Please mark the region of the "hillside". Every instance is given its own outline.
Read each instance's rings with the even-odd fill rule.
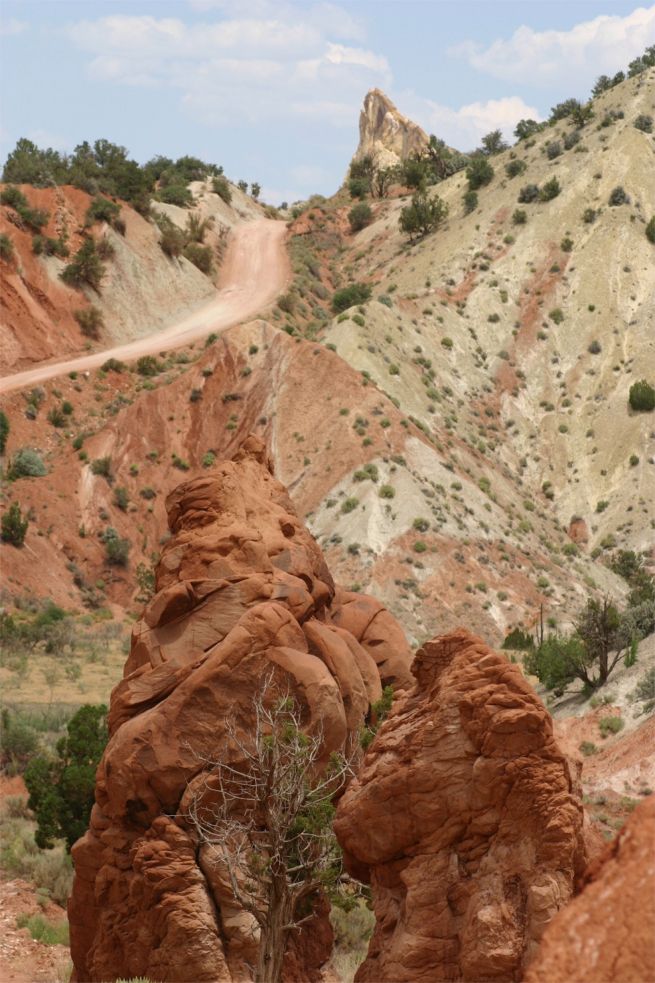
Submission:
[[[0,346],[2,350],[0,369],[6,374],[47,359],[107,347],[159,331],[214,295],[227,235],[234,225],[263,216],[263,208],[237,187],[232,187],[232,201],[228,204],[211,189],[211,181],[191,183],[194,195],[193,210],[156,201],[151,204],[152,217],[165,216],[180,230],[186,229],[190,216],[210,224],[203,237],[212,254],[214,263],[208,276],[184,255],[168,256],[161,247],[161,231],[155,220],[147,220],[126,202],[118,202],[123,229],[119,231],[105,220],[88,225],[87,214],[94,197],[67,184],[53,189],[18,185],[32,209],[45,210],[49,216],[39,235],[64,242],[71,254],[66,257],[34,253],[34,233],[8,204],[0,205],[0,233],[9,237],[14,246],[15,260],[0,263]],[[111,254],[105,263],[105,271],[99,291],[84,283],[78,290],[62,282],[60,275],[82,244],[89,231],[97,242],[107,243]],[[96,338],[85,335],[74,315],[77,310],[96,307],[104,322]]]
[[[437,232],[413,244],[400,235],[397,217],[410,198],[400,187],[388,199],[373,201],[374,221],[356,235],[349,232],[347,192],[297,208],[288,232],[294,276],[290,290],[263,319],[228,330],[218,339],[165,356],[151,377],[135,371],[106,371],[48,383],[36,420],[23,418],[24,397],[16,392],[5,400],[12,427],[8,450],[34,445],[44,451],[51,478],[24,478],[5,487],[5,502],[15,498],[34,515],[24,551],[12,551],[11,594],[44,595],[43,570],[48,570],[48,591],[58,603],[77,606],[94,591],[97,603],[131,604],[138,564],[149,567],[165,533],[162,499],[180,469],[194,475],[232,451],[250,430],[266,438],[278,475],[324,548],[337,578],[348,587],[376,594],[399,617],[413,641],[464,623],[496,643],[516,623],[534,624],[541,606],[551,623],[566,624],[592,589],[622,598],[627,588],[605,565],[614,546],[649,551],[654,539],[652,418],[629,411],[626,394],[635,378],[655,376],[655,267],[643,224],[655,211],[652,136],[633,127],[634,118],[653,108],[655,72],[626,81],[594,101],[595,119],[581,131],[579,141],[550,161],[543,148],[573,129],[565,120],[491,159],[496,175],[479,193],[476,211],[463,215],[464,171],[441,182],[435,190],[450,207],[448,220]],[[330,312],[331,293],[351,280],[372,283],[373,299],[336,317]],[[526,223],[513,222],[520,187],[544,183],[556,175],[562,190],[552,201],[525,204]],[[222,222],[249,217],[258,206],[235,200],[241,215],[229,215],[222,201],[195,185],[196,211],[214,210]],[[128,566],[107,565],[103,538],[109,526],[132,544]],[[52,428],[47,415],[62,400],[75,408],[65,428]],[[622,184],[631,202],[612,208],[608,195]],[[89,465],[105,457],[110,460],[110,481]],[[505,165],[518,160],[526,168],[510,180]],[[180,224],[188,213],[173,206],[161,206]],[[121,288],[126,311],[135,290],[126,281]],[[582,219],[589,207],[597,213],[592,223]],[[48,517],[57,495],[56,522]]]

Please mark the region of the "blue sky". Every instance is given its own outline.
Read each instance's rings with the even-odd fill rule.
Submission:
[[[340,183],[357,143],[357,120],[363,96],[374,85],[386,91],[404,113],[462,150],[473,148],[484,133],[499,126],[509,135],[519,117],[543,117],[554,103],[571,96],[586,97],[597,75],[615,73],[655,40],[655,6],[635,7],[634,3],[521,0],[517,2],[435,2],[431,0],[353,0],[347,3],[258,0],[103,0],[4,0],[0,9],[0,157],[3,161],[21,135],[64,151],[99,136],[124,145],[141,162],[159,153],[174,157],[189,153],[223,165],[229,178],[260,181],[265,201],[295,200],[314,192],[331,194]]]

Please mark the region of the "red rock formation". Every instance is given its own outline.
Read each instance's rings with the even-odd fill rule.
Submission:
[[[548,926],[537,955],[525,977],[525,983],[627,983],[650,983],[655,977],[655,796],[651,796],[638,807],[616,839],[606,846],[604,853],[593,862],[585,874],[583,890]]]
[[[587,546],[589,539],[589,533],[586,521],[582,518],[578,516],[574,516],[570,522],[567,534],[572,541],[578,545]]]
[[[309,727],[321,725],[326,752],[343,749],[361,727],[371,704],[381,696],[380,676],[402,688],[409,683],[410,650],[394,620],[374,599],[337,594],[319,547],[298,519],[284,488],[272,476],[262,442],[251,436],[232,461],[178,487],[166,500],[172,538],[165,545],[157,571],[157,593],[136,625],[123,679],[111,694],[110,741],[98,771],[95,804],[88,833],[74,847],[76,875],[69,911],[75,980],[95,981],[144,976],[153,981],[226,981],[250,979],[246,966],[256,949],[248,921],[215,869],[211,868],[184,819],[184,797],[189,785],[226,748],[226,717],[233,713],[246,729],[256,687],[270,670],[287,682],[306,715]],[[331,931],[324,911],[295,939],[287,964],[286,979],[313,980],[330,954]]]
[[[367,957],[356,975],[357,981],[517,981],[534,952],[546,924],[571,895],[575,875],[583,869],[582,804],[569,764],[554,741],[551,719],[518,668],[463,629],[426,644],[413,661],[414,687],[395,704],[366,756],[359,774],[340,801],[335,827],[352,874],[371,882],[377,923]]]

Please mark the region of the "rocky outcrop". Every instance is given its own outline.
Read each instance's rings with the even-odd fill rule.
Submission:
[[[424,151],[428,144],[428,136],[419,126],[401,114],[388,97],[380,89],[372,89],[366,95],[360,115],[359,124],[359,143],[354,159],[357,160],[368,155],[372,156],[378,166],[390,166],[408,158],[411,154]]]
[[[346,748],[357,736],[384,680],[402,689],[410,683],[410,651],[396,622],[375,600],[337,591],[319,548],[297,517],[285,489],[273,478],[263,443],[250,436],[233,459],[178,487],[166,500],[172,538],[166,543],[157,569],[156,594],[136,624],[123,678],[112,694],[109,718],[111,738],[97,774],[96,800],[88,833],[73,848],[76,876],[69,908],[74,979],[94,982],[144,976],[153,981],[225,981],[249,979],[257,941],[230,888],[206,860],[185,817],[185,796],[191,783],[200,781],[209,760],[227,752],[226,718],[232,716],[246,732],[255,691],[269,672],[288,686],[303,711],[309,729],[320,727],[326,753]],[[330,954],[331,932],[325,911],[317,911],[313,920],[295,938],[287,960],[286,979],[314,980]]]
[[[655,978],[655,796],[651,796],[638,807],[616,839],[611,842],[585,873],[583,890],[548,926],[537,956],[526,974],[525,983],[615,983],[645,983]]]
[[[371,885],[377,922],[366,959],[355,978],[362,981],[518,981],[536,949],[546,924],[571,896],[574,878],[584,868],[583,813],[576,777],[554,740],[551,719],[518,668],[462,629],[428,643],[418,652],[412,668],[416,684],[395,705],[368,752],[358,776],[340,801],[335,827],[351,872]]]

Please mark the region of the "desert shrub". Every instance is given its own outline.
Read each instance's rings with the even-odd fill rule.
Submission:
[[[340,512],[344,514],[347,514],[355,510],[359,504],[359,500],[354,497],[349,497],[344,500],[341,506]]]
[[[334,943],[333,962],[339,978],[346,980],[352,980],[357,969],[363,962],[366,957],[369,941],[375,926],[375,916],[364,900],[360,898],[345,906],[334,903],[331,908],[329,917],[334,933]]]
[[[599,727],[602,737],[606,738],[611,734],[617,734],[624,726],[624,721],[621,717],[613,716],[599,718]]]
[[[96,247],[97,255],[103,260],[112,259],[115,255],[115,247],[106,236],[102,236],[97,240]]]
[[[563,140],[564,150],[570,150],[580,142],[580,136],[579,131],[575,130],[565,135]]]
[[[414,552],[419,553],[424,553],[427,549],[427,545],[423,540],[419,540],[414,542],[413,547]]]
[[[190,242],[184,247],[183,255],[191,262],[202,272],[207,275],[211,273],[213,266],[212,255],[212,251],[210,247],[194,242]]]
[[[192,193],[185,185],[179,184],[173,184],[159,189],[157,196],[161,202],[174,205],[181,207],[187,207],[192,203],[193,199]]]
[[[96,196],[92,201],[87,210],[85,217],[85,224],[87,227],[92,225],[96,222],[104,222],[113,225],[120,216],[121,206],[105,197],[101,196]]]
[[[0,762],[3,768],[10,766],[13,772],[22,772],[30,759],[36,751],[39,743],[38,732],[20,715],[12,713],[9,709],[3,708],[1,717],[0,736]]]
[[[418,517],[413,520],[412,527],[415,531],[425,532],[429,529],[430,525],[429,521],[426,518]]]
[[[184,233],[166,216],[161,216],[157,218],[157,224],[160,230],[159,246],[167,256],[174,258],[182,254],[186,241]]]
[[[138,358],[136,369],[138,374],[145,377],[151,377],[161,373],[163,366],[154,355],[146,355]]]
[[[476,191],[472,190],[467,190],[462,198],[464,209],[464,214],[471,214],[478,206],[478,195]]]
[[[653,120],[652,116],[645,114],[639,114],[634,121],[634,127],[646,133],[653,133]]]
[[[109,527],[104,532],[103,537],[106,559],[109,565],[126,567],[128,564],[129,554],[131,547],[130,540],[120,537],[115,529]]]
[[[122,373],[126,368],[126,364],[120,360],[113,357],[111,357],[104,362],[101,367],[102,371],[109,372]]]
[[[336,291],[333,296],[332,306],[334,313],[339,313],[346,310],[355,305],[363,304],[370,299],[372,289],[370,285],[359,283],[355,283]]]
[[[557,325],[561,324],[564,319],[564,315],[563,311],[559,308],[553,308],[549,313],[549,319],[553,321]]]
[[[552,200],[558,196],[561,191],[561,187],[556,177],[553,177],[543,185],[539,193],[539,199],[544,202]]]
[[[655,667],[651,667],[644,675],[637,685],[635,693],[638,700],[645,701],[655,700]]]
[[[28,203],[27,199],[21,190],[14,185],[8,185],[0,191],[0,204],[7,205],[15,209],[19,207],[26,207]]]
[[[584,223],[589,224],[593,224],[598,216],[598,211],[590,207],[584,210],[582,218]]]
[[[570,237],[566,236],[561,240],[560,248],[563,252],[570,253],[574,246],[574,241]]]
[[[381,486],[378,492],[379,497],[385,499],[393,499],[396,493],[395,489],[391,484],[386,484]]]
[[[596,753],[598,749],[596,745],[592,742],[588,741],[584,741],[579,745],[579,749],[584,756],[590,756]]]
[[[412,197],[411,204],[401,209],[399,220],[400,229],[411,238],[424,236],[434,231],[448,215],[448,205],[438,196],[430,198],[424,190],[420,189]]]
[[[213,177],[212,184],[212,189],[225,203],[229,205],[232,199],[232,192],[228,180],[223,176]]]
[[[527,220],[527,211],[520,209],[515,209],[513,213],[512,218],[513,224],[518,225],[526,224]]]
[[[3,233],[4,234],[0,234],[0,259],[9,262],[14,259],[14,248],[12,240],[8,235]]]
[[[91,461],[90,468],[93,475],[105,477],[110,483],[113,477],[111,458],[109,456],[105,456]]]
[[[141,497],[145,500],[151,500],[155,498],[157,493],[151,486],[146,486],[139,491],[140,497]]]
[[[644,379],[642,379],[630,386],[629,395],[629,405],[634,411],[641,412],[652,412],[655,408],[655,388]]]
[[[32,239],[32,250],[35,255],[54,255],[60,258],[65,258],[69,256],[70,251],[65,241],[62,237],[56,238],[46,236],[39,234],[35,234]]]
[[[505,171],[508,177],[511,179],[525,172],[526,168],[526,165],[524,161],[517,159],[512,159],[505,166]]]
[[[466,176],[470,190],[476,190],[490,183],[494,176],[494,169],[488,160],[483,156],[472,158],[466,169]]]
[[[93,305],[86,308],[74,311],[74,315],[75,319],[78,323],[83,334],[87,337],[97,340],[100,336],[100,332],[104,327],[103,315],[99,309]]]
[[[5,453],[7,439],[9,435],[10,429],[9,419],[4,411],[0,409],[0,456]]]
[[[370,192],[370,180],[366,177],[363,176],[359,177],[350,177],[348,184],[348,188],[351,198],[357,198],[364,199]]]
[[[126,487],[118,486],[114,489],[113,500],[114,504],[121,510],[125,512],[127,511],[129,504],[129,493]]]
[[[25,447],[18,450],[14,455],[9,466],[8,477],[12,480],[28,477],[40,477],[44,476],[48,473],[40,452],[33,448]]]
[[[646,225],[645,232],[647,238],[651,243],[655,244],[655,216],[653,216]]]
[[[361,230],[370,224],[372,220],[373,214],[369,205],[365,202],[359,202],[350,209],[348,216],[350,224],[351,230],[354,233]]]
[[[212,468],[216,460],[216,454],[212,451],[207,451],[203,456],[201,462],[203,468]]]
[[[546,146],[546,154],[549,160],[554,159],[561,155],[562,149],[561,144],[557,141],[551,141]]]
[[[91,286],[94,290],[99,291],[105,268],[96,249],[96,242],[90,237],[85,240],[72,261],[63,270],[60,275],[64,282],[73,287],[78,288],[85,284]]]
[[[518,196],[518,201],[521,203],[532,203],[538,200],[540,194],[538,185],[534,184],[528,184],[520,189]]]
[[[502,649],[513,649],[527,651],[534,649],[534,641],[530,633],[525,631],[519,627],[516,627],[507,634],[502,644]]]
[[[47,413],[47,419],[54,427],[59,428],[66,426],[66,416],[61,407],[54,407]]]
[[[66,919],[56,922],[52,922],[40,914],[31,915],[24,913],[18,916],[16,922],[17,928],[27,928],[33,940],[46,945],[62,945],[67,946],[69,942],[69,927]]]
[[[35,836],[36,844],[44,849],[52,847],[55,839],[65,838],[68,851],[87,828],[94,799],[95,773],[108,739],[106,719],[107,708],[103,705],[86,705],[81,707],[67,723],[67,733],[56,744],[56,756],[39,756],[32,759],[25,772],[25,783],[30,794],[28,804],[35,814],[38,826]]]
[[[588,352],[594,355],[599,354],[602,350],[601,344],[597,340],[593,340],[588,347]]]
[[[630,204],[630,197],[622,186],[616,186],[611,192],[607,203],[611,206],[619,206],[623,204]]]

